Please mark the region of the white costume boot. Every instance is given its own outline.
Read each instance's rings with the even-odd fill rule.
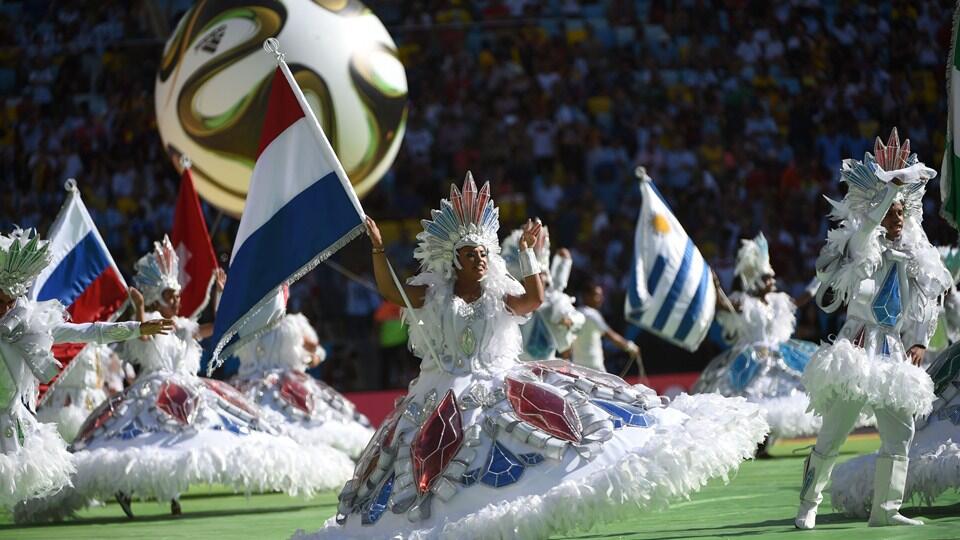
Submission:
[[[812,449],[804,464],[803,481],[800,495],[801,501],[795,521],[795,526],[799,529],[814,529],[816,521],[817,509],[822,500],[822,493],[830,477],[837,454],[825,456]]]
[[[889,456],[879,455],[876,460],[873,501],[868,526],[915,525],[923,525],[922,521],[907,518],[898,513],[903,500],[908,466],[909,462],[906,456]]]

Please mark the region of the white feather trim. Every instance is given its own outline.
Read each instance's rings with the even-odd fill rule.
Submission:
[[[332,447],[345,453],[352,459],[358,458],[374,433],[373,429],[354,422],[327,421],[321,425],[313,426],[304,423],[280,422],[275,423],[283,433],[303,445],[309,447]]]
[[[311,496],[318,491],[334,489],[347,481],[352,475],[353,463],[345,454],[329,448],[306,448],[285,437],[253,433],[237,439],[237,444],[217,446],[210,444],[187,449],[169,449],[155,446],[131,447],[121,450],[106,448],[77,452],[74,456],[77,470],[72,479],[73,486],[45,499],[38,499],[18,508],[15,517],[19,523],[63,519],[89,504],[91,500],[110,500],[118,492],[124,492],[137,499],[164,501],[177,498],[193,484],[220,484],[242,493],[281,491],[293,496]]]
[[[66,449],[66,445],[53,424],[29,424],[21,422],[25,431],[24,444],[14,452],[7,454],[0,452],[0,508],[12,508],[16,503],[35,497],[47,496],[70,485],[70,475],[75,471],[73,457]]]
[[[671,500],[683,498],[700,489],[711,478],[720,477],[726,480],[742,461],[752,457],[757,445],[767,434],[767,425],[757,406],[739,398],[725,398],[715,394],[688,395],[680,394],[669,407],[691,416],[686,423],[658,434],[649,444],[626,454],[614,465],[578,481],[564,482],[542,494],[524,496],[508,501],[490,504],[462,519],[427,530],[393,534],[393,538],[425,539],[490,539],[545,538],[552,535],[590,529],[603,523],[635,516],[637,511],[666,507]],[[293,537],[299,539],[349,538],[331,517],[324,529],[311,536],[300,529]],[[354,537],[370,539],[370,534]]]
[[[915,455],[911,452],[904,500],[909,501],[915,497],[927,504],[931,504],[936,497],[949,489],[960,489],[960,444],[948,441],[919,455]],[[873,494],[873,482],[877,452],[850,460],[838,466],[833,473],[833,482],[830,490],[832,503],[835,509],[852,516],[865,517],[869,515]]]
[[[792,438],[816,435],[821,427],[822,419],[807,410],[809,405],[809,399],[807,395],[799,392],[789,395],[767,398],[755,401],[765,413],[766,420],[770,427],[771,439]]]
[[[802,381],[811,398],[811,409],[822,416],[836,400],[864,400],[867,406],[901,410],[916,417],[930,413],[935,398],[932,381],[925,371],[905,361],[883,358],[869,359],[863,349],[853,346],[848,339],[840,339],[832,345],[825,344],[813,355],[802,376]]]
[[[78,406],[71,405],[60,408],[57,415],[57,425],[59,432],[65,441],[72,442],[79,432],[89,413],[86,409]]]

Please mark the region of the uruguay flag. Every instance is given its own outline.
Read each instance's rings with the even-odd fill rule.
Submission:
[[[30,292],[31,299],[40,301],[58,299],[67,309],[73,322],[81,323],[108,320],[127,300],[127,286],[120,272],[81,198],[75,182],[71,179],[66,182],[67,198],[48,234],[51,262],[38,276]]]
[[[716,295],[710,268],[643,169],[639,168],[637,173],[641,178],[640,189],[643,201],[635,232],[634,256],[625,304],[625,315],[627,320],[672,343],[691,351],[696,350],[707,334],[714,316]]]
[[[254,336],[250,335],[234,340],[238,330],[264,306],[273,300],[279,288],[298,279],[355,237],[364,230],[363,212],[353,188],[313,113],[285,63],[281,60],[272,80],[267,112],[261,134],[258,154],[232,254],[229,274],[216,316],[214,335],[216,344],[208,371],[212,372],[230,352]]]

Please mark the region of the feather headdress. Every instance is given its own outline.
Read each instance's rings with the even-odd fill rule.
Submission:
[[[740,248],[737,254],[735,273],[740,279],[745,290],[749,292],[759,288],[765,275],[771,275],[775,274],[770,262],[768,241],[762,232],[752,239],[742,239]]]
[[[47,241],[41,241],[33,229],[24,229],[17,228],[9,235],[0,235],[0,291],[13,298],[24,295],[38,274],[48,265],[50,260],[49,245]]]
[[[420,261],[421,268],[449,279],[453,277],[456,258],[456,250],[465,246],[483,246],[491,253],[495,254],[499,252],[499,245],[497,233],[499,228],[499,212],[490,196],[489,182],[486,182],[478,191],[471,173],[467,172],[462,191],[455,185],[451,186],[450,198],[441,200],[440,209],[431,210],[431,220],[421,220],[424,230],[417,235],[418,244],[414,252],[414,257]]]
[[[149,305],[162,300],[162,295],[165,290],[181,291],[181,286],[179,279],[179,258],[168,237],[164,235],[163,241],[155,242],[153,251],[140,258],[135,264],[135,272],[134,281],[136,286],[144,296],[145,305]]]
[[[882,201],[887,183],[899,178],[904,184],[895,200],[903,204],[905,217],[922,221],[922,200],[928,180],[936,176],[936,172],[919,161],[916,153],[910,154],[910,143],[909,138],[901,144],[898,134],[897,127],[893,129],[885,145],[878,136],[874,145],[874,154],[866,152],[863,161],[852,159],[845,159],[842,164],[841,173],[841,181],[847,184],[848,190],[843,200],[839,202],[826,198],[834,208],[832,215],[835,219],[842,220],[854,216],[861,216],[867,214]]]

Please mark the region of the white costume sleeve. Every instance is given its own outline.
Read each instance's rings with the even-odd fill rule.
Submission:
[[[880,223],[892,204],[899,190],[898,186],[889,183],[885,188],[882,199],[869,211],[862,221],[856,223],[848,222],[842,227],[828,232],[827,241],[816,262],[817,278],[821,282],[816,297],[817,304],[828,313],[836,311],[840,306],[849,302],[867,278],[871,276],[879,267],[882,261],[880,245]]]
[[[51,330],[55,343],[92,343],[104,344],[121,341],[125,341],[140,336],[140,323],[135,321],[114,323],[103,322],[85,323],[60,323]]]
[[[572,259],[554,254],[551,264],[550,272],[551,276],[552,288],[559,291],[564,291],[567,287],[572,268]]]

